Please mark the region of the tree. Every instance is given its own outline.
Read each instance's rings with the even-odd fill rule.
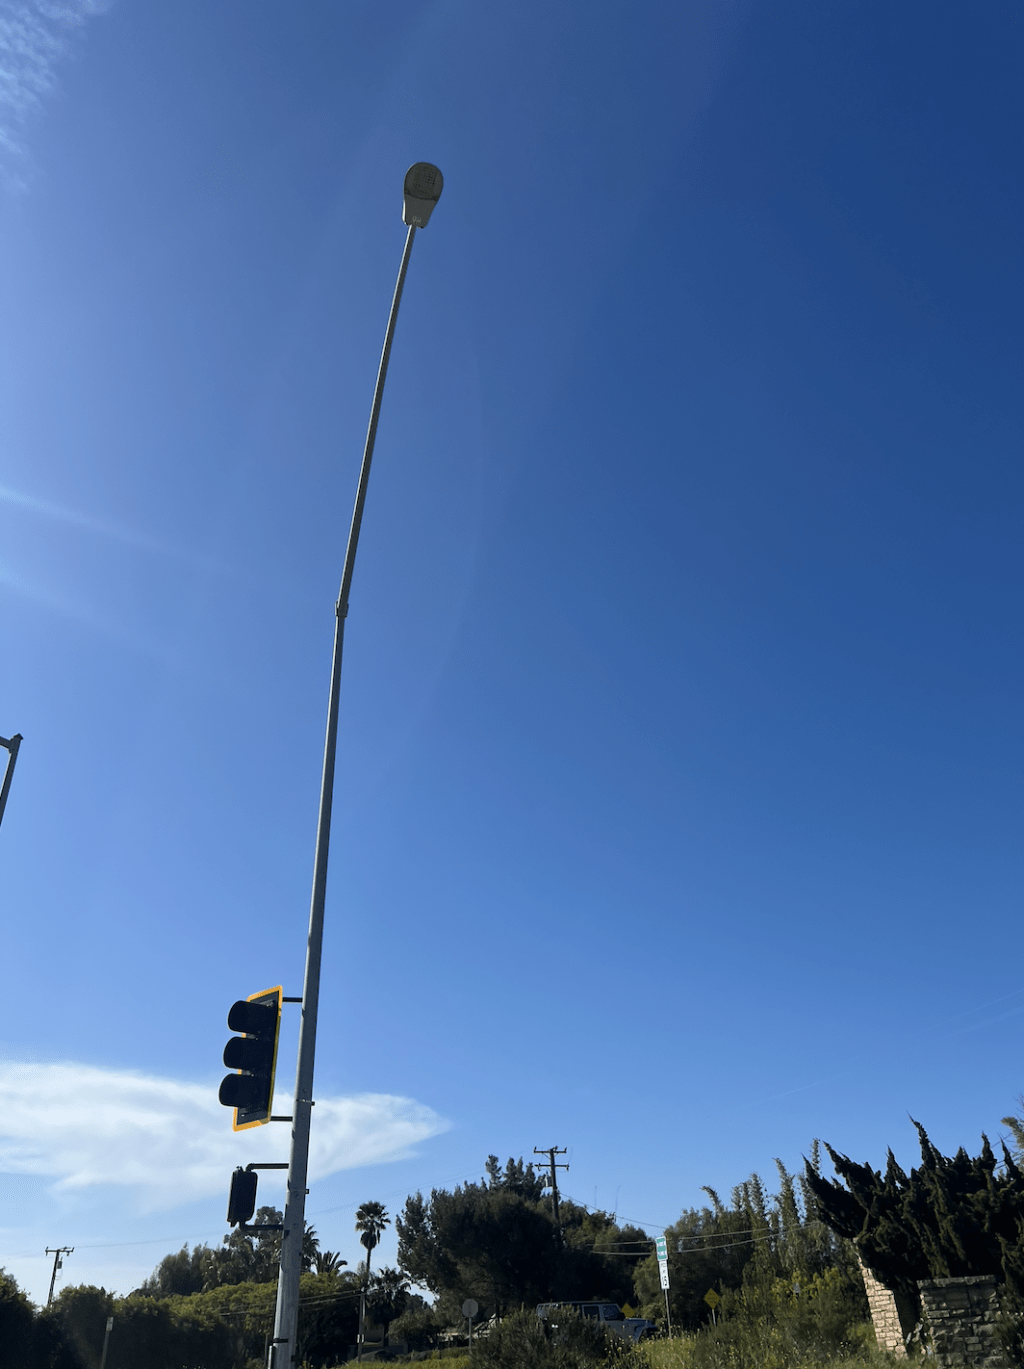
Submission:
[[[347,1261],[341,1258],[338,1252],[316,1250],[313,1262],[316,1274],[337,1274],[342,1267],[347,1265]]]
[[[186,1244],[179,1252],[165,1257],[137,1291],[141,1295],[152,1297],[185,1296],[206,1291],[228,1284],[276,1282],[280,1263],[281,1232],[274,1229],[282,1220],[281,1212],[272,1207],[261,1207],[248,1231],[235,1230],[223,1238],[222,1246],[213,1248],[200,1244],[190,1249]],[[306,1224],[303,1237],[302,1272],[309,1272],[318,1258],[319,1244],[315,1229]]]
[[[778,1159],[779,1193],[772,1194],[756,1172],[732,1190],[728,1206],[713,1188],[704,1187],[711,1206],[688,1209],[665,1231],[670,1271],[670,1306],[673,1325],[693,1332],[712,1323],[712,1312],[704,1297],[710,1289],[719,1295],[744,1290],[743,1315],[750,1315],[760,1299],[765,1317],[775,1318],[780,1308],[774,1285],[810,1287],[811,1281],[834,1270],[839,1272],[827,1287],[828,1299],[845,1303],[839,1312],[846,1325],[866,1317],[862,1282],[842,1241],[807,1210],[814,1203],[804,1180],[798,1181]],[[636,1285],[644,1315],[662,1321],[665,1307],[653,1253],[637,1268]],[[812,1147],[812,1169],[817,1165],[817,1141]]]
[[[360,1241],[367,1251],[366,1268],[366,1277],[369,1281],[370,1271],[370,1258],[373,1250],[379,1242],[381,1234],[390,1223],[390,1219],[383,1204],[371,1201],[362,1204],[356,1211],[355,1230],[360,1233]]]
[[[611,1215],[599,1210],[592,1211],[568,1199],[560,1201],[560,1221],[562,1245],[555,1258],[551,1296],[559,1300],[570,1300],[596,1298],[621,1304],[632,1303],[635,1297],[635,1275],[638,1262],[650,1252],[653,1243],[641,1228],[629,1225],[619,1226]]]
[[[740,1287],[744,1269],[755,1249],[749,1238],[750,1220],[742,1206],[725,1207],[718,1203],[716,1207],[689,1208],[665,1230],[670,1274],[670,1307],[673,1327],[693,1332],[711,1321],[711,1307],[703,1300],[710,1289],[721,1295],[723,1289]],[[661,1290],[657,1260],[649,1248],[646,1257],[636,1270],[636,1291],[644,1315],[659,1322],[664,1320],[664,1296]]]
[[[435,1349],[445,1328],[438,1310],[417,1294],[409,1293],[406,1307],[389,1327],[391,1343],[404,1340],[413,1351]]]
[[[835,1232],[853,1241],[869,1269],[883,1284],[919,1308],[918,1281],[974,1275],[993,1275],[1004,1281],[1015,1298],[1024,1297],[1024,1263],[1019,1255],[1024,1237],[1024,1177],[1004,1144],[1001,1166],[984,1134],[981,1153],[972,1159],[961,1146],[954,1157],[944,1157],[930,1141],[923,1127],[915,1121],[923,1162],[907,1176],[890,1151],[884,1174],[826,1147],[840,1180],[826,1180],[808,1167],[807,1177],[819,1217]]]
[[[153,1297],[186,1296],[218,1285],[221,1281],[218,1271],[218,1251],[203,1244],[197,1245],[190,1250],[186,1243],[180,1251],[164,1257],[153,1272],[136,1291],[141,1295]]]
[[[396,1221],[399,1238],[399,1265],[411,1279],[440,1297],[444,1316],[454,1321],[465,1298],[474,1297],[481,1305],[482,1315],[501,1314],[509,1305],[543,1301],[549,1296],[557,1247],[555,1228],[541,1201],[522,1197],[514,1185],[507,1190],[500,1182],[459,1185],[452,1192],[434,1189],[428,1202],[418,1192],[407,1200],[403,1216]]]
[[[51,1369],[79,1369],[83,1365],[98,1364],[107,1318],[114,1311],[114,1296],[104,1289],[94,1286],[65,1286],[40,1318],[45,1340],[49,1341],[45,1361]]]
[[[359,1324],[359,1352],[361,1356],[365,1332],[365,1318],[366,1298],[370,1281],[370,1266],[372,1251],[379,1242],[380,1237],[390,1220],[384,1205],[378,1202],[372,1201],[362,1204],[356,1211],[355,1229],[360,1233],[360,1240],[367,1252],[362,1298],[360,1303]]]
[[[374,1321],[384,1327],[386,1344],[390,1326],[405,1310],[409,1302],[410,1286],[407,1278],[399,1269],[384,1267],[369,1282],[367,1297],[367,1306]]]
[[[481,1182],[460,1185],[452,1191],[433,1189],[428,1200],[418,1193],[410,1196],[396,1224],[399,1236],[399,1264],[412,1281],[431,1290],[439,1299],[440,1314],[451,1322],[460,1318],[461,1303],[470,1296],[480,1303],[482,1317],[522,1304],[595,1297],[623,1302],[632,1295],[632,1269],[636,1254],[650,1248],[645,1233],[637,1228],[621,1228],[605,1213],[592,1213],[566,1199],[561,1206],[562,1241],[554,1225],[551,1208],[544,1195],[545,1182],[528,1164],[510,1159],[502,1170],[496,1157],[489,1156]]]
[[[1018,1115],[1005,1117],[1001,1120],[1003,1125],[1009,1128],[1012,1136],[1017,1161],[1024,1162],[1024,1094],[1018,1100]]]
[[[3,1346],[4,1362],[12,1369],[31,1369],[34,1335],[34,1313],[28,1298],[19,1288],[13,1277],[0,1267],[0,1346]]]

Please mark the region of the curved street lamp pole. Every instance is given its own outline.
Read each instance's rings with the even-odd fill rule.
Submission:
[[[289,1164],[274,1331],[268,1357],[268,1369],[288,1369],[297,1363],[298,1311],[310,1129],[323,928],[334,781],[344,626],[383,392],[400,301],[416,229],[425,226],[444,186],[440,170],[428,163],[416,163],[405,177],[403,219],[408,229],[381,356],[336,609],[335,634],[304,981]]]

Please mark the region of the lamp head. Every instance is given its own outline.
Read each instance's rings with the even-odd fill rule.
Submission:
[[[439,168],[429,163],[422,162],[412,165],[406,174],[404,184],[403,222],[408,226],[425,227],[433,210],[439,199],[443,188],[443,178]]]

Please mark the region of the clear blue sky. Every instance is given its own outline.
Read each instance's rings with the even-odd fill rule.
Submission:
[[[325,1244],[355,1263],[354,1206],[480,1175],[485,1158],[568,1146],[567,1193],[655,1228],[780,1157],[793,1168],[816,1135],[860,1159],[914,1161],[913,1114],[943,1149],[975,1148],[1024,1091],[1022,941],[1022,122],[1020,5],[726,0],[479,5],[468,0],[178,0],[170,5],[0,0],[0,736],[25,735],[0,840],[4,1009],[0,1034],[0,1263],[44,1297],[50,1245],[75,1245],[64,1277],[128,1291],[172,1248],[222,1237],[229,1170],[255,1155],[285,1157],[286,1127],[236,1137],[215,1098],[230,1002],[273,983],[300,992],[336,589],[380,344],[402,245],[401,178],[413,160],[436,161],[447,185],[430,227],[417,237],[389,380],[349,617],[319,1045],[310,1216]],[[278,1080],[291,1089],[294,1019]]]

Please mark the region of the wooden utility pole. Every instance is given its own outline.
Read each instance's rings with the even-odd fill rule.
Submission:
[[[550,1180],[553,1192],[553,1202],[554,1218],[559,1246],[562,1242],[559,1213],[559,1203],[556,1172],[557,1168],[564,1168],[568,1171],[569,1165],[556,1163],[555,1155],[568,1153],[566,1149],[553,1147],[545,1149],[539,1149],[534,1147],[535,1154],[548,1156],[548,1166],[550,1170],[551,1179]]]
[[[54,1264],[47,1302],[47,1307],[49,1307],[52,1300],[56,1276],[57,1271],[62,1267],[63,1262],[60,1257],[65,1254],[73,1253],[74,1248],[63,1247],[54,1249],[46,1248],[45,1254],[54,1254]]]

